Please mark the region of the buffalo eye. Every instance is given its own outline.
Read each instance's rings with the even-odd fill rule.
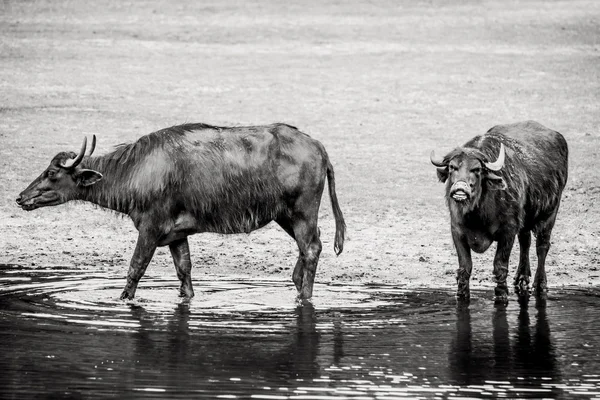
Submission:
[[[448,166],[448,170],[451,172],[456,171],[458,168],[455,166],[451,164]]]
[[[56,172],[52,170],[49,170],[47,173],[47,177],[52,180],[56,180],[55,179]]]
[[[476,167],[476,168],[471,169],[471,172],[477,175],[479,175],[481,173],[481,169],[480,167]]]

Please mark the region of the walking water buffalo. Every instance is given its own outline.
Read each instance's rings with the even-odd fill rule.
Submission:
[[[337,255],[343,251],[345,224],[336,195],[333,168],[323,145],[294,127],[283,124],[249,127],[219,127],[196,123],[170,127],[144,136],[133,143],[118,145],[114,151],[102,156],[91,157],[95,144],[95,135],[89,153],[85,155],[87,144],[85,137],[80,152],[61,152],[54,157],[47,169],[20,194],[16,201],[21,208],[28,211],[73,200],[87,201],[129,216],[139,232],[137,243],[131,262],[122,299],[133,299],[137,286],[158,246],[169,246],[181,285],[180,296],[190,297],[194,295],[191,278],[191,263],[187,235],[203,232],[212,232],[225,234],[248,233],[275,221],[298,243],[299,255],[292,277],[301,298],[311,298],[318,260],[322,249],[317,219],[326,177],[336,226],[334,249]]]
[[[550,237],[555,221],[568,174],[568,146],[562,135],[532,120],[513,124],[495,126],[483,135],[477,136],[439,159],[432,150],[431,161],[437,168],[437,176],[441,182],[446,182],[446,198],[450,213],[452,238],[458,255],[459,267],[457,271],[458,297],[469,298],[469,280],[472,269],[471,250],[483,254],[495,240],[497,246],[493,270],[496,283],[495,293],[497,300],[506,301],[508,293],[507,280],[509,258],[516,235],[520,245],[520,257],[514,283],[517,294],[527,294],[531,274],[529,255],[532,231],[535,235],[538,264],[533,285],[536,293],[541,294],[547,290],[545,262],[550,243]]]

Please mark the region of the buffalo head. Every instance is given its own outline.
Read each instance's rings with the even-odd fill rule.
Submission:
[[[442,158],[437,158],[433,150],[430,156],[432,164],[437,167],[437,176],[441,182],[447,182],[447,193],[448,199],[452,199],[458,203],[463,204],[476,204],[483,191],[484,185],[488,188],[493,189],[506,189],[506,184],[503,178],[495,173],[503,168],[505,157],[505,149],[502,143],[496,161],[487,161],[487,157],[479,150],[472,148],[458,148],[452,151]]]
[[[23,191],[19,195],[16,200],[17,204],[23,209],[29,211],[37,208],[61,204],[76,198],[78,188],[91,185],[102,179],[102,175],[98,172],[88,169],[84,169],[79,166],[84,157],[87,146],[87,140],[85,137],[79,154],[72,152],[62,152],[56,155],[43,173],[39,176]],[[95,148],[96,138],[94,134],[88,156],[92,154]]]

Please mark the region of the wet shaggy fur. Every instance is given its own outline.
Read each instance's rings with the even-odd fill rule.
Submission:
[[[275,219],[281,212],[285,212],[286,198],[293,200],[295,188],[290,189],[277,173],[280,168],[297,168],[303,175],[306,162],[317,161],[325,170],[329,161],[323,146],[293,127],[283,124],[277,124],[267,127],[268,140],[263,137],[265,128],[226,128],[200,124],[186,124],[161,130],[142,137],[134,143],[118,145],[114,152],[102,156],[83,159],[81,166],[102,172],[104,179],[81,193],[82,200],[90,200],[111,209],[133,216],[144,210],[155,208],[157,203],[165,206],[167,215],[188,209],[196,219],[204,220],[202,232],[233,233],[249,232]],[[309,160],[296,159],[294,145],[306,142],[313,146]],[[290,139],[290,134],[298,137]]]
[[[270,221],[282,211],[279,201],[285,191],[275,174],[270,157],[276,157],[278,152],[277,125],[270,132],[275,141],[271,154],[265,153],[262,162],[243,162],[245,155],[240,155],[238,161],[227,155],[240,152],[238,137],[226,137],[232,130],[201,124],[186,124],[158,131],[140,138],[137,142],[119,145],[113,152],[104,156],[84,160],[81,166],[99,171],[104,175],[104,184],[100,182],[83,195],[85,199],[96,198],[107,207],[134,216],[141,211],[155,208],[157,203],[164,205],[166,215],[188,210],[197,218],[204,221],[203,231],[222,233],[232,233],[249,232],[265,221]],[[204,131],[209,139],[205,141],[190,140],[188,133]],[[247,153],[247,146],[242,150]]]
[[[85,201],[130,216],[139,232],[138,242],[131,263],[126,287],[121,298],[133,298],[137,286],[157,246],[169,245],[181,283],[181,295],[193,297],[190,274],[191,268],[187,236],[199,232],[232,233],[249,233],[275,220],[298,244],[300,255],[292,278],[303,298],[311,298],[314,276],[321,248],[317,223],[321,196],[327,179],[336,226],[334,246],[337,255],[343,251],[345,225],[335,191],[335,179],[332,165],[322,144],[291,126],[284,124],[248,127],[220,127],[203,124],[185,124],[161,130],[144,136],[132,143],[119,145],[110,153],[95,157],[84,157],[80,164],[68,169],[60,165],[66,160],[75,158],[76,154],[71,152],[59,153],[45,172],[22,193],[19,199],[23,207],[29,209],[72,201]],[[49,204],[32,205],[42,192],[61,199]],[[50,169],[55,172],[51,180],[48,176]]]
[[[464,148],[468,151],[478,152],[483,155],[482,161],[491,161],[496,158],[499,150],[499,143],[503,143],[506,150],[506,158],[503,169],[497,174],[501,176],[506,184],[506,190],[490,190],[484,185],[481,196],[482,200],[477,205],[480,215],[495,216],[499,218],[499,223],[512,231],[528,230],[538,233],[545,220],[558,209],[568,175],[568,146],[563,136],[559,133],[548,129],[534,120],[510,125],[499,125],[492,128],[484,135],[476,137],[465,144]]]
[[[472,139],[463,146],[455,149],[444,157],[445,167],[438,168],[438,177],[446,183],[446,199],[450,211],[453,240],[459,257],[459,268],[457,278],[459,285],[458,296],[469,297],[468,283],[472,266],[470,250],[483,253],[495,240],[498,244],[494,265],[494,273],[497,283],[496,294],[501,300],[507,296],[506,277],[510,253],[516,236],[518,236],[521,247],[520,261],[515,279],[515,286],[520,294],[526,293],[531,273],[528,255],[532,231],[536,236],[536,245],[538,256],[538,267],[533,287],[538,294],[546,290],[545,259],[550,243],[550,236],[559,207],[562,193],[568,177],[568,147],[563,135],[533,121],[526,121],[508,125],[499,125]],[[483,168],[474,188],[472,197],[467,202],[457,202],[450,196],[450,189],[455,182],[454,175],[447,168],[452,160],[458,160],[460,165],[477,160]],[[497,160],[501,142],[505,148],[505,160],[503,168],[496,172],[486,170],[483,164]]]

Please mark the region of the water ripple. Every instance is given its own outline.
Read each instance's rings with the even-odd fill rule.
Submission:
[[[197,297],[188,302],[177,297],[178,281],[158,276],[146,276],[134,302],[118,300],[124,279],[113,271],[90,273],[73,268],[25,268],[0,265],[0,370],[0,397],[25,398],[40,396],[96,398],[113,396],[159,398],[354,399],[433,398],[462,399],[473,398],[600,398],[600,291],[576,289],[552,292],[547,299],[497,305],[483,293],[474,292],[471,303],[457,303],[452,293],[430,290],[410,290],[384,285],[316,285],[314,301],[298,304],[294,287],[284,280],[195,280]]]

